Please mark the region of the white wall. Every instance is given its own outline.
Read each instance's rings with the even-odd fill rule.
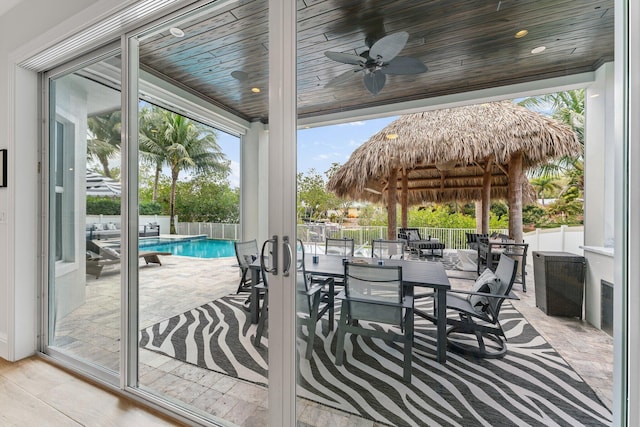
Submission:
[[[38,265],[37,249],[39,222],[37,213],[40,194],[38,180],[38,159],[39,109],[36,74],[18,68],[14,65],[28,47],[30,54],[34,54],[53,40],[63,38],[68,32],[63,29],[78,28],[78,22],[87,22],[86,16],[82,21],[67,22],[67,18],[94,4],[97,0],[25,0],[0,17],[0,83],[0,126],[3,133],[0,139],[0,148],[8,148],[8,188],[0,190],[0,217],[5,216],[6,222],[0,224],[0,357],[11,360],[22,358],[33,353],[35,348],[37,311]],[[102,8],[112,8],[119,2],[102,0]],[[56,26],[59,28],[54,37],[48,31]]]
[[[614,187],[614,131],[613,127],[614,119],[613,96],[614,72],[612,63],[606,63],[595,72],[595,81],[587,87],[585,94],[585,220],[585,228],[589,231],[585,235],[585,246],[613,246],[614,228]]]

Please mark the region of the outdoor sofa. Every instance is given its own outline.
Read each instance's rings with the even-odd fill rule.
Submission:
[[[121,232],[120,223],[110,222],[106,223],[95,223],[87,224],[86,229],[86,240],[102,240],[121,237]],[[160,236],[160,225],[156,223],[150,223],[143,225],[139,225],[139,237],[145,237]]]

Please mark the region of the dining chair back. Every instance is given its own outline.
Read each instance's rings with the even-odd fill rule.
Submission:
[[[413,341],[413,297],[404,294],[402,279],[402,266],[385,266],[350,263],[345,263],[344,290],[336,297],[342,300],[341,313],[338,329],[338,338],[336,352],[336,365],[342,365],[344,354],[344,345],[346,333],[350,333],[383,339],[387,341],[398,341],[404,344],[403,378],[410,383],[411,377],[411,365]],[[375,327],[369,323],[386,324],[400,328],[400,334],[390,329]]]
[[[327,238],[325,242],[325,254],[329,255],[352,256],[354,255],[354,247],[355,249],[354,239],[350,238],[344,238],[340,239],[334,238]]]
[[[303,243],[298,238],[297,243],[296,276],[296,309],[299,325],[307,327],[307,344],[305,355],[307,359],[311,359],[316,332],[316,322],[320,321],[326,312],[330,312],[330,320],[328,324],[329,331],[333,330],[333,313],[334,307],[333,278],[326,278],[317,282],[312,282],[311,277],[306,272],[304,266],[305,255]],[[260,345],[268,317],[269,294],[268,289],[268,277],[266,272],[263,268],[261,272],[263,280],[264,298],[254,341],[255,347]],[[331,289],[331,293],[325,296],[321,291],[326,287]]]
[[[389,259],[404,259],[405,252],[407,247],[407,242],[403,239],[392,240],[374,239],[372,242],[372,258]]]
[[[250,265],[256,260],[259,255],[257,241],[255,239],[248,241],[234,242],[235,253],[238,265],[241,270],[241,279],[236,293],[240,293],[242,291],[251,291],[251,275],[249,272]]]

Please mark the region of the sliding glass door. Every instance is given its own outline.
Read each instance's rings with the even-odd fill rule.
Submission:
[[[91,60],[73,68],[47,74],[49,107],[48,126],[49,143],[47,147],[48,157],[48,251],[49,255],[48,286],[48,352],[73,359],[107,380],[115,383],[120,371],[121,336],[120,332],[121,240],[122,226],[120,212],[121,187],[120,183],[121,141],[120,62],[117,52]]]

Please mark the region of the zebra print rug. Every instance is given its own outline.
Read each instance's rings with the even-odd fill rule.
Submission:
[[[612,425],[612,415],[602,404],[591,389],[510,304],[505,304],[501,312],[502,324],[508,338],[508,353],[502,360],[471,360],[448,351],[448,361],[445,365],[435,362],[435,327],[430,323],[416,316],[412,382],[402,382],[402,347],[395,343],[391,345],[379,339],[348,335],[345,344],[344,366],[335,366],[336,333],[327,333],[327,323],[318,326],[312,359],[305,359],[306,330],[298,327],[298,396],[384,424],[394,425],[509,426],[535,425],[554,426],[583,426]],[[268,365],[267,358],[268,336],[263,337],[262,345],[256,349],[252,342],[256,326],[250,324],[247,313],[243,308],[244,296],[234,295],[217,300],[141,330],[140,346],[164,354],[182,361],[259,384],[267,384]],[[416,308],[430,309],[427,302],[416,302]]]

